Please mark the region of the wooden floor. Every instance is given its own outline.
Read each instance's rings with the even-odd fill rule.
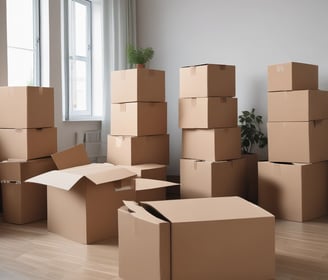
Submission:
[[[57,279],[81,280],[106,279],[118,279],[118,249],[116,240],[90,245],[83,245],[66,239],[47,231],[45,221],[22,226],[13,225],[0,222],[0,279]],[[294,280],[303,279],[309,280],[313,279],[318,280],[328,279],[328,218],[324,218],[305,223],[299,223],[284,221],[276,221],[276,279],[290,279]]]

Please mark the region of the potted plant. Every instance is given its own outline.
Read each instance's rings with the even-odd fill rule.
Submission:
[[[136,65],[138,69],[139,68],[144,68],[146,63],[150,61],[153,57],[154,53],[154,51],[151,47],[145,48],[138,48],[131,45],[129,45],[127,49],[128,62],[131,64]]]
[[[258,165],[257,167],[258,158],[256,153],[254,153],[254,148],[264,148],[267,144],[267,136],[262,132],[261,127],[263,123],[263,117],[260,115],[256,115],[254,107],[251,111],[242,111],[242,115],[239,115],[239,120],[241,131],[241,150],[244,158],[246,158],[246,167],[247,199],[254,203],[258,203]]]

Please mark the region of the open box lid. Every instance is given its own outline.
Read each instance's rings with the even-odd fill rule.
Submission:
[[[86,178],[95,184],[98,185],[103,183],[112,182],[124,179],[135,176],[136,174],[126,169],[119,167],[113,165],[108,163],[94,163],[60,170],[55,170],[30,178],[25,182],[37,183],[51,186],[68,191],[75,185],[83,178]]]
[[[136,178],[135,181],[135,187],[136,191],[150,190],[153,189],[163,188],[167,187],[179,185],[177,183],[173,183],[173,182],[159,180],[142,178]]]

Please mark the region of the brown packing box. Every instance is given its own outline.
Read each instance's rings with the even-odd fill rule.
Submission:
[[[33,176],[55,169],[56,167],[51,157],[25,161],[5,161],[0,163],[0,178],[2,186],[3,212],[3,218],[7,223],[22,224],[44,219],[47,217],[47,195],[45,187],[34,183],[24,183],[25,180]]]
[[[241,139],[239,127],[235,127],[231,128],[209,129],[186,129],[182,130],[182,158],[196,159],[203,160],[214,161],[234,159],[241,157],[241,148],[240,143]]]
[[[208,280],[227,279],[250,279],[254,280],[273,279],[275,270],[274,233],[274,217],[264,210],[238,197],[221,197],[219,198],[205,198],[161,201],[144,203],[140,206],[132,202],[126,202],[126,206],[119,208],[119,276],[126,280],[195,280],[204,279]]]
[[[134,165],[138,164],[149,163],[168,164],[169,160],[169,135],[165,134],[166,135],[142,136],[118,136],[108,135],[108,139],[107,146],[108,144],[107,155],[107,161],[114,164],[119,165]]]
[[[130,103],[112,104],[111,107],[111,135],[126,135],[137,136],[154,135],[167,134],[167,103],[151,102],[134,102]]]
[[[212,128],[233,127],[237,126],[237,117],[238,113],[237,108],[237,99],[228,97],[212,97],[208,98],[185,98],[179,99],[179,128]]]
[[[293,162],[308,163],[328,160],[328,150],[327,146],[328,140],[328,119],[323,120],[306,122],[267,122],[268,130],[268,160],[274,162]]]
[[[288,63],[272,65],[268,66],[268,91],[276,91],[299,90],[311,89],[315,90],[318,89],[318,66],[316,65],[294,62],[290,62]]]
[[[180,68],[180,98],[197,97],[211,97],[220,96],[218,97],[226,96],[231,97],[235,96],[235,66],[229,65],[207,64],[200,65],[190,66]]]
[[[268,92],[268,121],[270,122],[281,121],[279,122],[296,121],[308,121],[315,120],[328,119],[328,91],[312,90],[301,90],[297,91],[270,92]]]
[[[0,128],[33,128],[54,127],[54,93],[53,88],[24,86],[20,87],[0,87]]]
[[[244,158],[228,161],[219,161],[215,162],[194,160],[190,159],[181,159],[180,162],[181,198],[215,197],[226,196],[240,196],[246,198],[247,191],[245,182],[246,174],[246,159]]]
[[[259,205],[274,214],[277,218],[301,222],[317,218],[328,214],[328,161],[323,162],[310,164],[283,164],[268,162],[259,162]]]
[[[130,70],[113,71],[111,74],[111,102],[114,103],[137,102],[165,102],[165,71],[146,69],[128,69]]]
[[[136,196],[135,189],[150,189],[150,193],[154,188],[164,188],[172,185],[172,183],[148,179],[134,178],[136,174],[124,168],[115,166],[108,163],[102,163],[84,164],[86,161],[86,152],[82,145],[80,145],[53,155],[53,159],[60,170],[56,170],[45,173],[29,179],[26,181],[47,185],[48,223],[48,230],[81,243],[87,244],[92,243],[117,236],[117,209],[123,205],[123,200],[135,200]],[[69,158],[73,167],[61,169],[62,166],[69,167]],[[81,160],[82,165],[78,167],[77,158]]]
[[[0,148],[1,160],[12,159],[19,159],[26,160],[44,157],[48,156],[57,151],[57,129],[53,127],[52,128],[28,129],[0,129]]]

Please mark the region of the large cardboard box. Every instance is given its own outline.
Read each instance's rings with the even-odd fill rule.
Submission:
[[[128,135],[135,136],[156,135],[167,134],[167,104],[163,102],[162,103],[156,102],[130,102],[132,103],[111,104],[111,135]]]
[[[56,168],[56,167],[51,157],[25,161],[5,161],[0,163],[0,178],[2,186],[3,214],[4,220],[9,223],[22,224],[44,219],[47,217],[47,195],[45,186],[33,183],[25,183],[24,181],[29,178]]]
[[[186,158],[193,159],[213,161],[236,159],[241,157],[241,146],[240,142],[241,140],[240,131],[240,127],[234,127],[232,128],[208,129],[186,129],[182,130],[182,158]]]
[[[312,90],[301,90],[297,91],[293,91],[271,92],[268,93],[268,121],[272,122],[279,121],[277,122],[298,121],[308,121],[315,120],[328,119],[328,91]]]
[[[272,65],[268,66],[268,91],[277,91],[300,90],[312,89],[314,90],[318,89],[318,66],[316,65],[294,62],[290,62],[288,63]]]
[[[218,97],[226,96],[231,97],[235,96],[235,66],[231,65],[204,64],[202,65],[189,66],[180,68],[180,98],[197,97],[211,97],[220,96]]]
[[[328,149],[327,145],[328,141],[328,119],[323,120],[306,122],[271,122],[267,123],[268,131],[268,157],[269,161],[278,162],[289,162],[310,163],[328,160]]]
[[[212,97],[208,98],[185,98],[179,99],[179,128],[212,128],[233,127],[237,126],[237,117],[238,113],[237,108],[237,99],[228,97]]]
[[[130,70],[113,71],[111,74],[111,102],[114,103],[137,102],[165,102],[165,71],[146,69],[128,69]]]
[[[126,206],[119,208],[119,276],[126,280],[195,280],[204,279],[208,280],[227,279],[273,279],[275,270],[274,233],[274,217],[269,213],[255,205],[248,202],[238,197],[221,197],[219,198],[205,198],[161,201],[144,203],[140,206],[132,202],[127,202]]]
[[[57,151],[57,129],[54,127],[50,128],[26,129],[0,129],[0,150],[1,160],[12,159],[18,159],[27,160],[44,157],[48,156]]]
[[[41,87],[21,86],[23,87],[0,87],[0,128],[33,128],[54,127],[54,93],[53,88]]]
[[[247,192],[247,185],[245,180],[246,176],[246,158],[235,159],[237,160],[210,162],[212,161],[203,161],[188,159],[180,159],[180,173],[181,187],[180,185],[181,198],[194,198],[209,197],[232,196],[240,196],[246,198]]]
[[[107,146],[108,144],[107,155],[107,161],[114,164],[119,165],[132,165],[148,163],[168,164],[169,160],[169,135],[165,134],[166,135],[142,136],[118,136],[108,135],[108,139]]]
[[[259,162],[259,205],[274,214],[277,218],[301,222],[317,218],[328,214],[328,161],[323,162],[308,164],[286,164],[267,162]]]

